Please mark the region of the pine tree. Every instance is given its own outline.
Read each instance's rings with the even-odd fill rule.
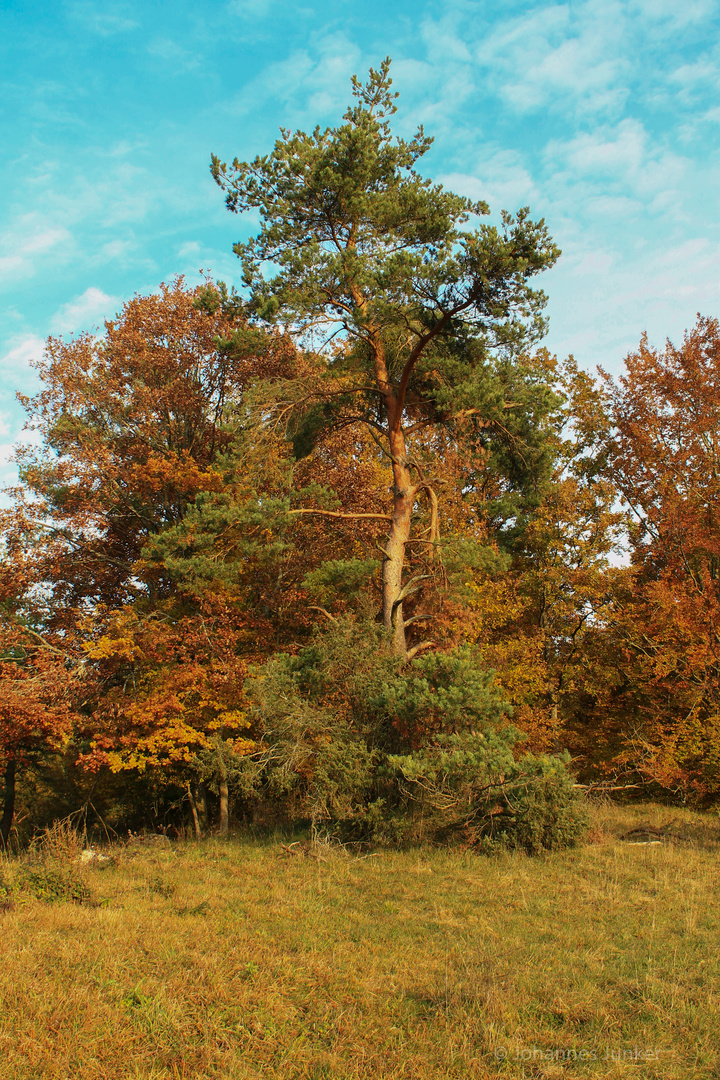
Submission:
[[[533,222],[525,208],[514,217],[503,211],[501,227],[466,228],[473,217],[489,214],[488,206],[451,193],[421,177],[414,167],[433,142],[420,128],[412,140],[393,137],[389,123],[395,109],[387,58],[363,85],[353,77],[354,104],[345,112],[342,125],[310,133],[283,131],[271,154],[229,166],[212,156],[212,174],[225,193],[231,212],[259,211],[262,226],[258,236],[233,248],[242,261],[249,311],[259,322],[282,322],[323,358],[319,363],[320,388],[302,398],[304,411],[295,431],[297,447],[307,447],[322,426],[363,421],[380,440],[393,470],[393,501],[390,513],[365,514],[386,520],[390,529],[383,550],[383,620],[399,656],[407,651],[403,605],[417,583],[404,580],[405,554],[419,500],[428,499],[431,507],[428,545],[438,541],[437,498],[431,478],[411,448],[408,435],[422,433],[429,440],[438,427],[469,430],[477,439],[491,432],[505,438],[516,420],[518,402],[487,386],[487,359],[492,354],[513,359],[542,335],[544,294],[531,288],[528,280],[554,263],[559,254],[542,221]]]

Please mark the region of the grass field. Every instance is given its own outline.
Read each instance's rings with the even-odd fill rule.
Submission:
[[[718,817],[652,806],[595,807],[588,844],[538,859],[510,853],[488,858],[444,850],[383,851],[360,857],[329,849],[290,855],[277,836],[117,850],[111,861],[80,867],[61,854],[56,865],[7,859],[1,866],[9,899],[0,918],[0,1077],[4,1080],[227,1078],[539,1078],[590,1077],[695,1078],[720,1076],[720,831]],[[633,847],[618,836],[640,822],[663,826],[674,817],[671,831],[692,840]],[[68,879],[90,893],[84,902],[50,901],[54,881]],[[50,883],[48,899],[34,897],[44,873]]]

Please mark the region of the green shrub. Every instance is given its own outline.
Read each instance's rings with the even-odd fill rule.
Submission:
[[[498,843],[534,853],[572,844],[583,830],[583,814],[564,758],[516,756],[521,733],[509,723],[511,709],[494,680],[493,672],[482,669],[476,651],[467,645],[444,653],[429,652],[408,663],[392,654],[382,630],[374,625],[340,618],[295,656],[277,656],[257,670],[246,686],[264,742],[263,749],[246,762],[245,790],[252,785],[257,798],[285,800],[287,812],[341,838],[389,843],[419,840],[450,841],[458,837],[481,850]]]
[[[22,868],[16,878],[16,889],[42,901],[50,903],[61,901],[79,903],[85,903],[91,900],[92,894],[90,887],[78,868],[70,864],[48,861],[35,866],[30,865]]]

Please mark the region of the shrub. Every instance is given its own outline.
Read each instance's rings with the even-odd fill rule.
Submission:
[[[49,861],[34,867],[30,866],[22,868],[16,880],[16,888],[40,900],[47,902],[67,901],[78,903],[88,902],[92,895],[90,887],[78,868],[70,864],[65,865]]]
[[[494,680],[494,673],[481,668],[476,651],[467,645],[444,653],[429,652],[408,663],[392,654],[381,628],[344,618],[336,622],[296,656],[277,656],[257,670],[246,686],[263,738],[263,749],[246,761],[245,789],[251,785],[258,797],[284,799],[289,812],[346,839],[398,842],[421,839],[445,840],[461,835],[477,847],[501,843],[533,853],[572,844],[583,829],[583,814],[567,768],[568,758],[516,756],[515,748],[523,736],[508,722],[511,710]]]
[[[586,827],[584,811],[567,768],[568,758],[522,756],[516,761],[511,751],[520,734],[515,729],[507,728],[501,733],[490,730],[437,737],[431,745],[413,754],[388,757],[388,768],[394,772],[405,798],[409,831],[417,838],[461,837],[468,845],[488,850],[501,845],[533,853],[565,847],[574,843]]]

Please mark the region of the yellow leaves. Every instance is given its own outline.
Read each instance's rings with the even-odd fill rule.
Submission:
[[[239,710],[231,710],[229,711],[221,711],[216,716],[208,725],[209,730],[230,729],[240,730],[248,728],[250,724],[246,714]]]
[[[530,604],[529,599],[518,594],[515,580],[509,576],[498,580],[486,580],[479,583],[473,582],[468,585],[471,594],[470,607],[480,618],[485,630],[494,629],[520,618]]]
[[[133,608],[126,607],[108,619],[106,632],[84,644],[83,648],[89,659],[100,660],[111,659],[133,661],[143,657],[143,652],[134,639],[142,626]],[[94,619],[87,617],[80,621],[80,628],[86,632],[96,631],[98,619],[102,619],[104,614],[102,607],[98,612],[98,617]]]
[[[238,757],[246,756],[252,753],[257,749],[258,745],[257,741],[249,739],[231,739],[226,741],[226,746]]]
[[[141,655],[141,651],[135,644],[131,637],[112,637],[108,635],[103,635],[94,642],[86,643],[83,647],[90,659],[108,659],[112,658],[132,660]]]

